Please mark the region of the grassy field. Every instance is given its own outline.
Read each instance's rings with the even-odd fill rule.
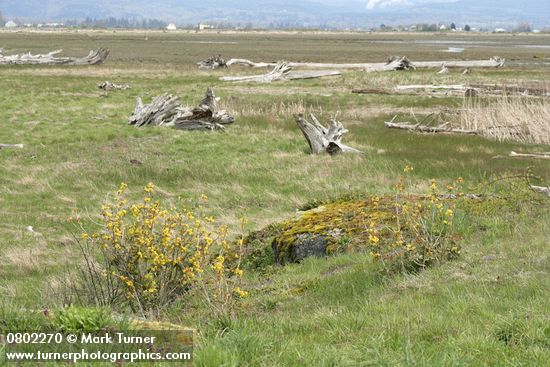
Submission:
[[[105,32],[71,33],[0,33],[0,45],[7,53],[42,52],[63,48],[66,55],[83,55],[95,47],[108,47],[112,54],[104,65],[89,67],[0,66],[0,143],[25,143],[25,149],[0,149],[0,307],[31,317],[44,308],[56,309],[62,301],[56,295],[65,271],[83,260],[71,236],[80,232],[69,219],[79,215],[91,229],[105,197],[127,182],[131,198],[138,198],[142,187],[152,180],[165,203],[207,195],[206,211],[237,233],[240,215],[249,217],[248,232],[289,217],[304,204],[353,194],[376,195],[390,192],[405,164],[414,166],[414,179],[420,183],[416,190],[426,189],[430,179],[445,181],[463,177],[469,190],[473,192],[495,178],[522,174],[528,167],[548,185],[550,178],[550,161],[501,158],[510,152],[547,151],[549,147],[490,141],[479,137],[419,135],[384,128],[383,123],[397,114],[422,116],[445,108],[456,109],[463,107],[462,97],[434,98],[414,96],[354,95],[351,88],[431,83],[436,84],[523,82],[546,81],[550,75],[550,48],[548,35],[429,35],[320,33],[215,33]],[[164,319],[199,329],[194,363],[199,366],[541,366],[550,364],[550,310],[548,306],[550,260],[548,253],[550,231],[548,207],[525,204],[513,215],[498,212],[479,219],[485,230],[472,232],[464,239],[461,259],[415,274],[380,280],[368,255],[347,254],[246,274],[250,296],[242,302],[236,316],[219,326],[191,300],[184,300],[167,310]],[[456,71],[440,76],[432,70],[367,74],[360,71],[345,72],[343,77],[264,84],[236,84],[220,82],[217,77],[230,73],[252,73],[244,68],[227,71],[198,71],[194,63],[213,54],[263,61],[278,60],[340,62],[382,61],[392,55],[405,55],[414,61],[458,58],[441,50],[465,42],[466,51],[458,57],[470,60],[498,55],[510,61],[510,67],[497,70],[476,70],[465,76]],[[148,102],[152,97],[167,93],[181,95],[183,103],[195,106],[208,86],[213,86],[224,108],[236,115],[238,121],[223,133],[186,132],[159,128],[134,129],[126,124],[138,96]],[[305,140],[292,119],[293,113],[314,111],[324,120],[336,115],[350,131],[343,142],[365,151],[367,155],[309,156]],[[128,91],[102,92],[96,86],[105,80],[132,85]]]

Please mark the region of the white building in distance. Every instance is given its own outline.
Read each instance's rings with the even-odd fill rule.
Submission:
[[[198,29],[199,30],[214,29],[214,26],[207,24],[203,23],[199,23],[197,27]]]
[[[166,26],[166,30],[170,31],[174,31],[178,29],[177,28],[175,24],[171,23],[170,24]]]
[[[5,24],[5,28],[16,28],[17,26],[17,24],[13,21],[9,20],[11,21],[6,22]]]

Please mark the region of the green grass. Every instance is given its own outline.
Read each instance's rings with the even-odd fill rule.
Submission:
[[[373,43],[369,41],[410,39],[411,35],[319,34],[148,34],[149,40],[141,42],[142,34],[125,32],[57,35],[2,32],[0,44],[9,51],[44,51],[63,47],[67,54],[78,55],[103,45],[112,49],[110,61],[98,67],[0,67],[0,143],[25,143],[25,149],[0,149],[0,295],[8,320],[16,309],[37,310],[59,306],[56,290],[65,271],[81,260],[71,235],[80,231],[67,219],[78,214],[90,228],[106,195],[115,191],[120,182],[126,182],[134,199],[149,180],[158,185],[163,201],[194,200],[202,192],[209,197],[206,210],[237,232],[239,218],[244,212],[250,221],[247,230],[256,230],[283,219],[308,202],[328,200],[353,193],[374,194],[388,193],[406,164],[414,165],[414,178],[426,185],[429,179],[450,180],[462,175],[471,191],[495,177],[520,174],[529,166],[548,184],[550,180],[550,162],[492,157],[514,151],[549,150],[545,147],[489,141],[478,137],[417,135],[383,128],[383,122],[398,113],[406,115],[413,109],[418,116],[443,108],[461,108],[461,98],[355,95],[349,92],[353,87],[424,83],[448,83],[548,79],[548,68],[477,70],[467,77],[454,73],[442,76],[431,71],[373,74],[346,72],[344,77],[257,85],[221,83],[217,77],[228,71],[196,71],[193,63],[214,53],[265,61],[283,59],[314,61],[378,61],[394,54],[405,54],[413,59],[451,58],[437,46]],[[463,258],[419,274],[381,280],[367,255],[346,254],[325,259],[309,259],[302,264],[247,273],[246,280],[251,293],[232,320],[211,320],[197,300],[186,299],[167,311],[165,318],[200,330],[195,359],[198,366],[398,366],[546,366],[550,360],[548,297],[550,264],[547,253],[550,231],[547,208],[536,207],[511,219],[503,213],[491,213],[481,231],[474,231],[462,242]],[[138,95],[146,100],[163,93],[179,94],[185,104],[195,105],[210,84],[221,98],[225,109],[237,113],[237,122],[224,133],[185,132],[159,128],[136,129],[126,124]],[[292,113],[313,110],[325,120],[336,114],[350,131],[343,141],[368,153],[333,157],[307,155],[307,145],[292,119]],[[523,61],[550,56],[547,50],[494,47],[468,49],[465,58],[486,58],[494,54]],[[515,43],[545,43],[548,36],[518,36],[511,40],[493,34],[474,39]],[[104,80],[131,84],[131,90],[105,93],[95,87]],[[239,45],[191,43],[214,40],[237,41]],[[429,40],[444,37],[421,35]]]

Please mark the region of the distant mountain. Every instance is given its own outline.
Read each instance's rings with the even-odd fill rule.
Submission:
[[[533,23],[542,26],[548,26],[550,22],[550,1],[546,0],[369,0],[367,5],[368,11],[371,15],[379,17],[384,16],[390,17],[395,16],[401,16],[407,19],[441,21],[470,22],[470,24],[489,25],[493,23],[506,23],[511,24],[521,22]]]
[[[249,23],[255,26],[277,26],[292,25],[315,26],[325,25],[342,28],[351,27],[372,27],[384,23],[389,25],[423,23],[452,22],[459,24],[467,23],[476,26],[512,25],[522,22],[528,22],[537,27],[550,26],[550,0],[544,0],[237,0],[233,1],[211,0],[23,0],[0,0],[0,9],[8,19],[13,18],[39,20],[54,20],[114,17],[119,18],[156,18],[182,25],[203,22]]]
[[[228,1],[214,0],[98,0],[93,1],[75,0],[0,0],[0,9],[7,18],[14,17],[29,19],[51,20],[113,17],[122,18],[152,18],[161,19],[179,24],[193,24],[203,21],[234,22],[250,22],[256,25],[265,26],[271,22],[304,23],[310,23],[316,25],[326,22],[343,21],[354,17],[353,13],[364,12],[364,1],[304,0],[269,0],[265,1],[245,0]]]

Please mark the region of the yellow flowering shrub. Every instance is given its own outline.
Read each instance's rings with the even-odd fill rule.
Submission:
[[[125,196],[127,186],[123,182],[112,201],[101,206],[100,229],[94,233],[83,233],[81,238],[93,252],[86,252],[87,281],[99,285],[92,288],[97,303],[112,305],[119,303],[127,304],[133,311],[141,314],[158,313],[163,307],[184,295],[192,288],[202,289],[207,302],[217,309],[226,310],[234,298],[243,297],[247,293],[240,288],[242,273],[241,265],[242,241],[232,242],[227,239],[228,230],[227,226],[216,226],[212,217],[208,217],[186,208],[180,209],[173,207],[167,208],[154,198],[154,186],[151,182],[143,189],[143,199],[136,203],[129,203]],[[202,195],[200,201],[206,200],[206,196]]]
[[[459,236],[455,227],[455,211],[457,200],[464,195],[460,192],[463,178],[458,178],[455,182],[446,184],[445,191],[441,191],[438,183],[434,180],[430,180],[429,195],[412,199],[410,195],[404,193],[406,188],[405,179],[401,176],[395,186],[396,194],[392,204],[394,208],[391,226],[382,226],[376,223],[371,223],[371,227],[378,228],[385,233],[383,244],[379,244],[379,239],[375,236],[376,240],[370,243],[370,254],[373,259],[380,264],[383,272],[390,273],[398,271],[413,271],[454,258],[460,255]],[[407,165],[403,172],[408,173],[413,172],[413,167]]]

